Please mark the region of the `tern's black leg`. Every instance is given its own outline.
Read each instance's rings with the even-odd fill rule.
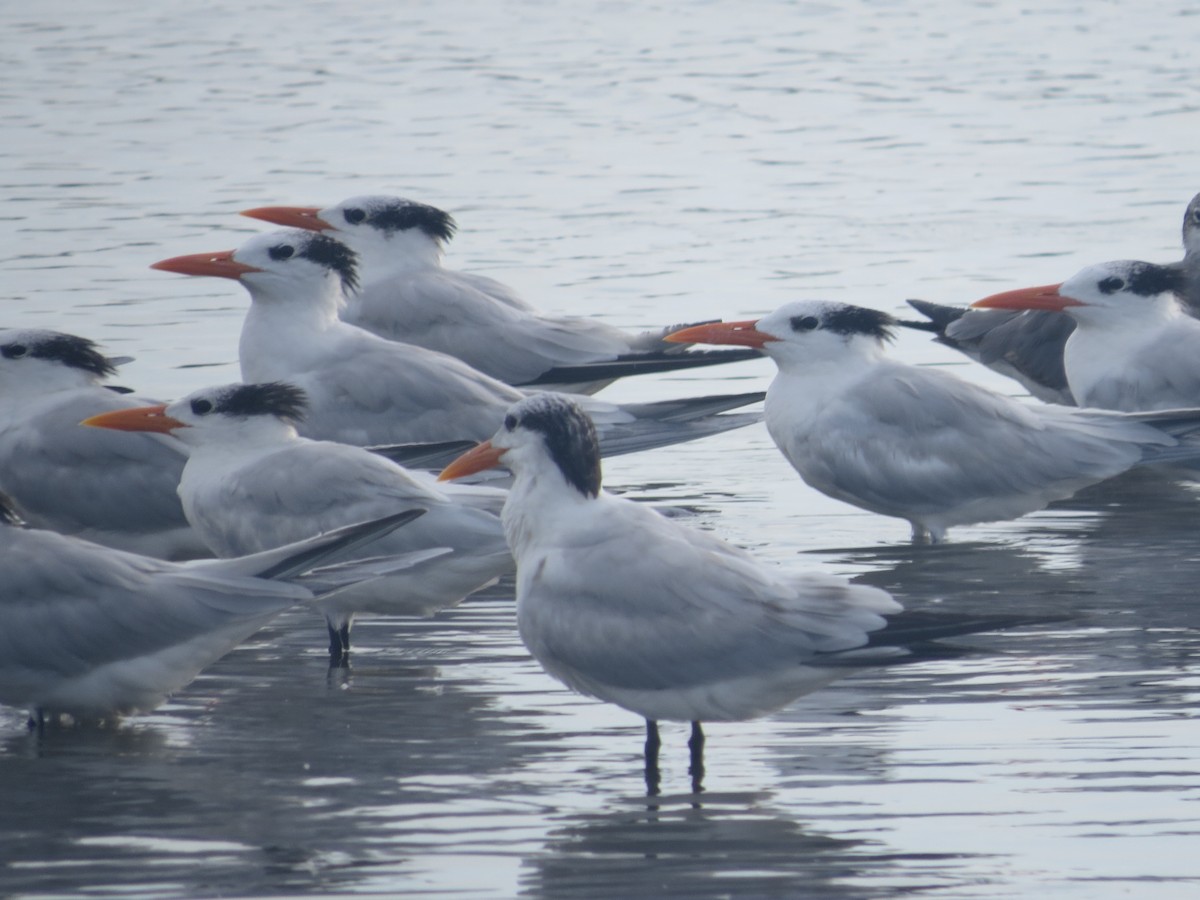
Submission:
[[[45,735],[45,710],[39,706],[31,715],[28,721],[28,731],[35,732],[41,737]]]
[[[660,773],[658,763],[659,750],[661,745],[657,722],[647,718],[646,722],[645,761],[645,778],[648,796],[657,796],[660,791]]]
[[[329,662],[330,668],[347,668],[349,664],[350,636],[350,622],[345,622],[340,627],[328,622],[329,644]]]
[[[691,734],[688,744],[690,752],[690,763],[689,772],[692,778],[693,793],[699,793],[704,789],[702,784],[705,772],[704,761],[704,750],[705,738],[700,721],[692,721]]]

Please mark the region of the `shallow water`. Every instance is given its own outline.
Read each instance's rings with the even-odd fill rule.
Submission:
[[[447,263],[501,277],[547,310],[600,314],[625,327],[755,315],[796,297],[830,297],[902,313],[906,296],[960,304],[1000,288],[1060,280],[1085,264],[1109,258],[1176,259],[1182,207],[1195,192],[1197,15],[1188,4],[1072,3],[1042,9],[1014,3],[404,3],[139,4],[110,1],[0,9],[1,295],[8,325],[53,327],[99,339],[111,353],[134,355],[121,381],[163,398],[236,378],[236,335],[247,300],[237,285],[148,271],[157,258],[234,246],[261,227],[235,211],[269,203],[330,203],[359,192],[394,192],[448,208],[460,223]],[[16,897],[397,894],[419,896],[1194,897],[1200,880],[1200,754],[1195,489],[1138,474],[1021,521],[959,529],[948,547],[909,547],[906,525],[834,503],[801,484],[758,426],[671,450],[623,458],[605,467],[610,485],[690,510],[692,521],[781,564],[824,567],[889,589],[910,608],[1064,614],[1068,621],[960,640],[980,652],[952,660],[854,675],[761,722],[709,726],[706,792],[689,792],[684,726],[664,726],[663,796],[643,796],[640,722],[625,712],[569,694],[541,672],[520,647],[503,590],[426,621],[364,619],[350,673],[327,673],[321,622],[297,610],[221,661],[161,710],[114,728],[25,733],[20,712],[0,711],[0,893]],[[773,368],[765,362],[615,385],[605,397],[635,399],[765,387]],[[1005,391],[1014,388],[915,334],[901,335],[893,352]]]

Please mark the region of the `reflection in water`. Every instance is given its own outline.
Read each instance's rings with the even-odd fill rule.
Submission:
[[[852,877],[861,867],[887,866],[887,860],[859,840],[835,838],[813,831],[773,806],[769,794],[711,794],[698,798],[669,798],[617,801],[617,810],[572,817],[549,833],[545,850],[527,860],[521,881],[521,896],[567,898],[658,897],[689,898],[719,896],[731,890],[750,896],[854,897],[836,882]],[[800,881],[804,885],[802,894],[794,894]]]

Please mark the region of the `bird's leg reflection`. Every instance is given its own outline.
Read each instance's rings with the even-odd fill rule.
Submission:
[[[690,753],[690,761],[689,772],[691,776],[693,793],[699,793],[703,791],[703,781],[705,770],[703,757],[704,753],[705,736],[699,721],[692,721],[691,726],[691,735],[688,742]]]
[[[349,664],[350,636],[350,622],[345,622],[340,627],[330,623],[328,624],[329,642],[329,662],[330,668],[348,668]]]
[[[657,722],[647,718],[646,722],[645,761],[645,778],[648,796],[657,796],[660,792],[660,773],[658,763],[659,752],[661,744]]]

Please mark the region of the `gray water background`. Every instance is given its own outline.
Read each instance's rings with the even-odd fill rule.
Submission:
[[[162,399],[236,378],[236,339],[247,296],[235,284],[148,271],[162,257],[232,247],[263,227],[234,213],[259,204],[329,204],[356,193],[394,192],[449,209],[462,226],[446,262],[504,279],[546,310],[594,314],[631,329],[714,317],[749,318],[800,296],[839,299],[904,314],[906,296],[959,304],[1007,287],[1058,281],[1087,263],[1114,258],[1178,259],[1182,207],[1197,190],[1199,9],[1185,2],[558,2],[61,2],[0,4],[0,322],[78,332],[134,359],[120,380]],[[1020,521],[958,529],[948,547],[910,548],[906,525],[829,501],[800,483],[759,426],[679,448],[622,458],[605,466],[610,486],[690,510],[691,521],[782,565],[821,567],[890,589],[911,608],[1068,613],[1071,622],[972,639],[977,656],[853,676],[764,721],[709,727],[707,792],[688,792],[684,726],[664,726],[663,796],[648,801],[641,782],[641,723],[626,712],[570,694],[542,673],[515,638],[510,598],[498,592],[428,620],[364,619],[351,672],[328,675],[321,621],[299,610],[282,618],[156,712],[109,729],[27,735],[22,712],[0,709],[0,895],[16,897],[183,897],[374,894],[452,897],[712,897],[1192,898],[1200,892],[1200,788],[1196,490],[1155,477],[1132,476]],[[605,397],[640,399],[766,387],[773,370],[767,361],[617,384]],[[1016,388],[916,334],[901,335],[892,352],[1010,393]]]

